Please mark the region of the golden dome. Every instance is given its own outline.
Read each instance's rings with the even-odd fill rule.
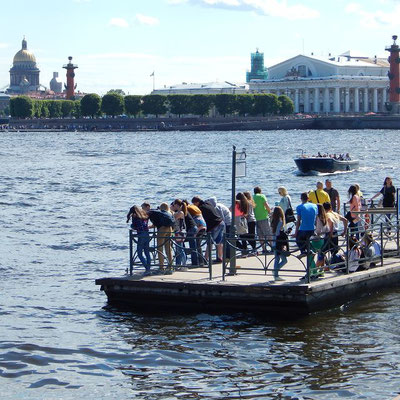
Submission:
[[[27,62],[32,63],[36,63],[36,59],[33,53],[32,53],[27,50],[19,50],[15,55],[13,60],[13,64],[18,63]]]
[[[27,42],[24,37],[22,44],[22,49],[16,53],[14,57],[13,62],[14,65],[20,63],[32,63],[36,64],[36,59],[34,55],[34,54],[27,50]]]

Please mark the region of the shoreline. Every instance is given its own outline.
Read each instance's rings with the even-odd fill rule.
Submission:
[[[209,117],[205,118],[195,117],[171,118],[106,118],[88,119],[84,118],[76,119],[36,119],[28,120],[10,119],[8,125],[4,124],[0,132],[29,131],[45,132],[50,131],[70,132],[75,131],[83,132],[98,131],[139,131],[144,132],[167,131],[226,131],[271,130],[304,130],[383,129],[400,129],[400,115],[377,115],[359,116],[352,115],[324,116],[312,116],[308,115],[300,116],[272,117]]]

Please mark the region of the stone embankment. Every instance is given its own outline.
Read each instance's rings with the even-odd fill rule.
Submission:
[[[9,130],[22,130],[33,131],[50,130],[73,131],[177,131],[209,131],[258,130],[286,130],[297,129],[301,130],[310,129],[320,130],[331,129],[400,129],[400,116],[380,115],[350,116],[346,115],[334,116],[316,116],[304,115],[302,116],[276,117],[228,117],[200,118],[196,117],[174,118],[101,118],[91,119],[87,118],[75,119],[38,119],[26,120],[10,119],[8,127]]]

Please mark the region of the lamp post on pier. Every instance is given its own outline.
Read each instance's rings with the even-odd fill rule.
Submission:
[[[246,150],[244,149],[240,152],[236,152],[236,146],[233,146],[232,157],[232,188],[231,199],[232,219],[230,231],[229,233],[231,238],[235,238],[237,231],[235,222],[236,188],[236,177],[246,177]],[[237,251],[233,250],[233,258],[231,252],[229,275],[236,275],[236,252]],[[233,247],[236,248],[236,240],[233,240]]]

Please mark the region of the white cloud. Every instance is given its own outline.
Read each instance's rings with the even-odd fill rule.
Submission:
[[[238,11],[252,11],[258,14],[263,15],[282,18],[292,20],[318,18],[320,15],[318,10],[310,8],[302,4],[297,4],[289,5],[287,0],[167,0],[167,3],[176,5],[184,3],[209,7],[226,9]]]
[[[136,14],[136,18],[135,16],[136,21],[140,23],[140,24],[152,26],[157,25],[159,24],[159,20],[156,18],[151,16],[147,16],[142,14]]]
[[[361,4],[357,3],[350,3],[346,6],[345,11],[350,14],[353,14],[359,17],[360,23],[363,27],[369,28],[392,27],[397,27],[400,14],[400,4],[395,5],[391,12],[386,12],[381,10],[373,11],[367,11],[363,8]]]
[[[0,43],[0,49],[7,48],[9,47],[9,44],[7,43]]]
[[[122,28],[128,28],[129,26],[129,24],[127,20],[123,18],[111,18],[108,25]]]

